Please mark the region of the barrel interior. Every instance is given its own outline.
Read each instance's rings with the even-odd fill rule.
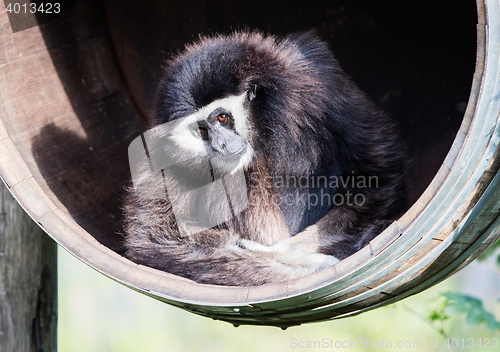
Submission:
[[[462,121],[470,93],[476,58],[476,31],[477,15],[474,1],[441,0],[416,2],[359,0],[355,2],[335,0],[310,3],[302,1],[208,1],[200,0],[139,2],[130,0],[114,1],[92,0],[78,3],[69,14],[39,26],[61,87],[71,106],[71,111],[60,108],[64,103],[49,101],[46,114],[30,114],[30,107],[26,105],[25,120],[5,123],[13,142],[35,178],[51,200],[67,213],[96,240],[118,253],[122,252],[121,206],[124,188],[130,181],[127,152],[128,145],[143,130],[162,65],[171,55],[202,34],[228,33],[236,29],[257,29],[277,35],[315,28],[320,36],[329,42],[342,67],[367,94],[399,124],[401,132],[407,142],[410,165],[408,180],[412,204],[422,194],[438,170],[450,148]]]

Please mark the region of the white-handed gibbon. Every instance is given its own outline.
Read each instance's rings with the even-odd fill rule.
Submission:
[[[170,60],[159,83],[151,117],[151,129],[131,145],[131,167],[134,186],[130,188],[124,204],[126,257],[135,262],[203,283],[222,285],[256,285],[301,277],[332,265],[359,250],[406,210],[406,191],[403,179],[406,167],[405,150],[393,122],[369,100],[342,70],[326,44],[312,31],[280,37],[245,31],[200,39]]]

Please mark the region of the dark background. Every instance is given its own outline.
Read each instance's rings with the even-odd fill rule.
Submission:
[[[470,91],[475,64],[477,15],[474,1],[455,0],[409,1],[393,0],[265,1],[204,0],[164,1],[124,1],[106,1],[106,17],[117,60],[141,111],[146,115],[155,90],[162,63],[186,44],[203,35],[226,33],[240,29],[258,29],[271,34],[282,34],[315,28],[323,39],[329,42],[334,53],[344,69],[364,91],[398,123],[409,148],[410,165],[409,180],[412,203],[423,192],[439,168],[451,145],[461,123]]]

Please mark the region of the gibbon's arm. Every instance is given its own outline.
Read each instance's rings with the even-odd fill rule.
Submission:
[[[264,257],[264,254],[268,254],[272,260],[288,267],[290,273],[288,279],[304,276],[331,266],[353,254],[365,246],[375,237],[392,223],[392,220],[375,220],[361,228],[356,227],[357,218],[352,210],[341,207],[330,210],[326,215],[317,222],[296,235],[279,241],[271,246],[266,246],[256,242],[243,239],[238,241],[238,245],[247,251],[246,256]]]
[[[191,279],[199,283],[234,286],[243,286],[260,285],[266,283],[284,281],[302,277],[336,264],[339,260],[332,256],[310,251],[314,244],[304,248],[300,245],[295,245],[294,240],[302,239],[300,234],[289,239],[283,240],[272,246],[266,246],[253,241],[243,239],[239,240],[224,231],[207,231],[200,236],[206,237],[198,241],[170,241],[159,246],[138,247],[134,247],[128,250],[126,256],[135,262]],[[221,235],[226,237],[227,242],[217,248],[208,248],[200,242],[220,240]],[[302,233],[308,238],[307,230]],[[209,237],[214,234],[218,239]]]
[[[127,249],[125,256],[135,262],[193,280],[199,283],[236,286],[260,285],[266,283],[283,281],[302,277],[333,265],[360,249],[388,225],[390,221],[370,221],[369,225],[359,226],[356,210],[345,207],[335,207],[314,224],[292,237],[285,237],[266,246],[260,237],[275,237],[276,228],[265,226],[274,221],[263,221],[265,217],[260,217],[261,221],[253,223],[257,231],[263,232],[257,237],[246,237],[230,222],[223,228],[209,229],[183,236],[179,230],[170,200],[165,198],[145,197],[143,193],[130,190],[125,203],[125,244]],[[151,191],[161,183],[158,177],[146,172],[144,179],[146,184],[145,189]],[[264,215],[271,216],[274,212],[268,212]]]
[[[134,262],[158,269],[202,283],[235,286],[247,286],[288,280],[305,276],[337,263],[338,259],[334,256],[318,253],[322,242],[317,225],[311,226],[297,235],[277,242],[270,247],[254,241],[242,239],[240,234],[232,230],[220,229],[210,229],[186,236],[180,236],[170,204],[164,200],[146,200],[131,193],[128,205],[124,208],[127,216],[126,231],[127,235],[125,239],[127,248],[125,256]]]

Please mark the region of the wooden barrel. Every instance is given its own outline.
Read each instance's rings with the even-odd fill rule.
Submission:
[[[239,324],[287,326],[348,316],[391,303],[421,291],[448,277],[472,261],[500,237],[499,137],[500,85],[498,78],[499,63],[500,10],[498,0],[477,0],[477,46],[475,72],[468,87],[469,102],[463,105],[457,131],[447,132],[451,146],[438,143],[413,157],[415,203],[407,213],[360,251],[332,267],[301,279],[253,287],[231,287],[204,285],[131,262],[121,256],[121,200],[124,186],[130,178],[127,155],[127,146],[142,130],[154,86],[152,82],[160,66],[153,38],[169,38],[162,50],[173,51],[193,38],[196,31],[225,31],[212,22],[224,15],[229,29],[238,18],[234,13],[253,14],[255,21],[242,24],[279,32],[290,31],[294,22],[285,17],[276,29],[262,17],[276,18],[274,11],[262,13],[228,2],[227,8],[214,10],[207,1],[129,3],[93,0],[77,3],[67,14],[37,26],[13,32],[4,4],[0,2],[0,175],[14,196],[29,214],[48,234],[73,255],[114,280],[157,299],[201,315]],[[295,13],[301,27],[319,26],[321,36],[331,34],[332,43],[346,46],[338,58],[351,75],[366,74],[368,78],[361,86],[372,94],[378,88],[366,84],[377,72],[383,77],[386,65],[398,65],[381,59],[382,67],[357,72],[344,55],[358,55],[352,44],[360,31],[373,32],[378,18],[365,12],[350,16],[342,1],[332,1],[329,9],[308,8]],[[429,2],[426,13],[441,9],[445,14],[472,1],[453,1],[447,6]],[[422,67],[440,61],[439,53],[417,52]],[[439,67],[432,72],[447,72],[455,78],[452,61],[461,55],[450,55],[444,63],[446,70]],[[386,1],[386,8],[371,7],[378,13],[396,11],[399,1]],[[405,95],[393,89],[379,99],[380,104]],[[199,21],[182,21],[194,7],[198,10]],[[451,89],[449,83],[442,92],[445,101]],[[442,125],[450,121],[450,114],[439,112],[444,118]],[[146,27],[156,21],[163,21],[163,27]],[[424,27],[411,37],[420,41]],[[457,52],[467,56],[467,48],[458,47]],[[415,74],[414,70],[402,69],[400,74]],[[392,28],[390,36],[399,36],[398,28]],[[421,115],[419,130],[428,122]],[[387,50],[397,54],[399,46]],[[427,33],[440,37],[429,28]],[[341,36],[347,32],[353,35],[348,38]],[[402,47],[408,42],[397,39]],[[461,38],[449,38],[461,44]],[[437,134],[435,140],[447,139]],[[447,157],[442,162],[439,151]],[[433,46],[423,42],[421,48]]]

